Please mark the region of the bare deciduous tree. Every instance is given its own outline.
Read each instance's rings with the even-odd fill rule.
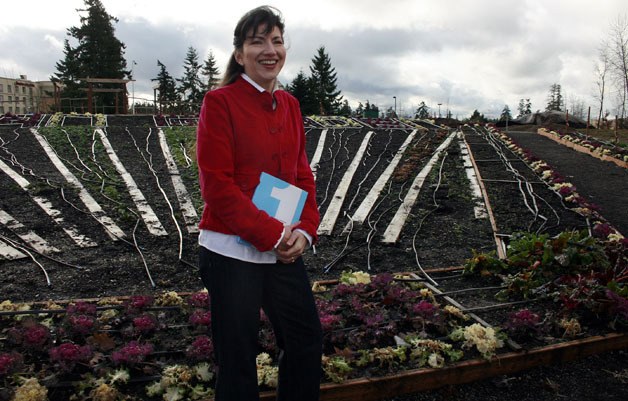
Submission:
[[[618,16],[616,20],[611,23],[609,40],[608,44],[609,56],[609,64],[611,73],[616,82],[618,95],[620,102],[620,108],[619,113],[623,120],[626,116],[626,103],[628,92],[628,18],[625,14],[622,16]]]
[[[573,95],[569,95],[569,105],[568,109],[571,115],[579,119],[586,121],[586,107],[584,99],[580,97]]]
[[[600,127],[601,123],[604,106],[605,95],[606,91],[606,83],[607,75],[609,68],[609,63],[608,46],[606,43],[601,46],[599,53],[599,57],[598,61],[595,66],[596,80],[597,92],[595,96],[599,101],[599,111],[598,115],[597,126]]]

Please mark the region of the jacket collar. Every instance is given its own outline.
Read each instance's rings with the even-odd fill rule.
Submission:
[[[253,90],[263,95],[267,95],[270,99],[270,106],[272,110],[275,110],[277,106],[277,100],[275,96],[275,92],[279,89],[278,81],[276,81],[272,94],[267,92],[267,91],[254,81],[247,75],[244,73],[242,73],[240,82],[244,84],[243,80],[244,81],[251,85],[244,85]]]

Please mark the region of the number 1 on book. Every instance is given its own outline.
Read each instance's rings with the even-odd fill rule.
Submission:
[[[271,191],[271,197],[278,200],[279,204],[274,217],[287,224],[293,223],[298,210],[299,205],[298,200],[301,195],[302,190],[293,186],[289,186],[284,188],[273,187]]]

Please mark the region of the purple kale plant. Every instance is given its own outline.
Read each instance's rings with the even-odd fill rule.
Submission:
[[[11,374],[18,370],[21,365],[23,361],[22,355],[16,352],[11,352],[9,353],[0,353],[0,378]]]
[[[214,347],[211,338],[205,335],[200,335],[195,338],[191,345],[187,348],[186,353],[187,357],[194,361],[198,362],[205,361],[211,361],[213,356]]]
[[[50,361],[57,363],[62,370],[68,372],[74,369],[74,368],[77,363],[86,363],[93,357],[93,351],[89,345],[82,346],[72,343],[64,343],[56,347],[49,349]]]
[[[113,352],[111,357],[113,362],[117,365],[125,364],[124,365],[132,366],[142,362],[153,352],[153,345],[149,343],[145,343],[143,344],[137,341],[131,341],[118,350]]]

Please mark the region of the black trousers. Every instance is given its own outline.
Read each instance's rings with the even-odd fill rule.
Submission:
[[[256,357],[260,350],[258,339],[260,324],[260,309],[263,309],[272,324],[280,351],[279,366],[279,382],[277,399],[281,401],[318,401],[321,372],[322,332],[318,315],[302,258],[291,264],[255,264],[234,259],[214,253],[201,246],[199,253],[199,261],[201,278],[210,295],[212,320],[212,335],[217,366],[216,401],[259,401],[256,366]]]

